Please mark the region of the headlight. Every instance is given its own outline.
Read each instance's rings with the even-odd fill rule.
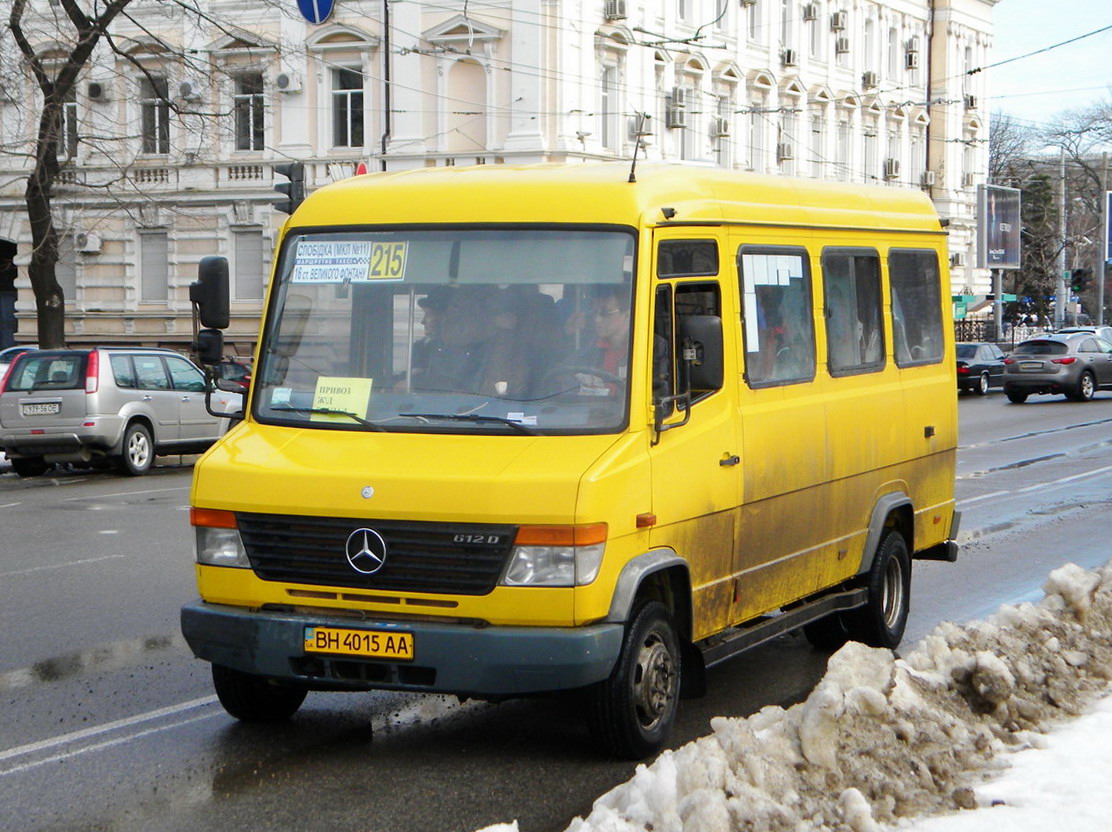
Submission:
[[[197,562],[202,564],[229,567],[250,568],[250,563],[235,524],[235,517],[232,512],[192,508],[191,513],[191,521],[195,528],[195,552]]]
[[[606,524],[599,524],[594,526],[538,527],[523,527],[519,530],[509,565],[500,583],[507,586],[536,586],[563,587],[582,586],[591,583],[598,575],[605,547]]]

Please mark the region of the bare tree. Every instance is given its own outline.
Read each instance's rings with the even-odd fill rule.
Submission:
[[[174,118],[195,146],[174,149],[186,160],[195,162],[227,120],[228,113],[172,93],[160,72],[152,69],[152,61],[163,71],[172,63],[180,76],[195,76],[211,87],[224,68],[214,63],[206,51],[187,48],[146,24],[152,10],[137,0],[106,0],[92,7],[100,11],[94,17],[85,12],[78,0],[60,0],[49,5],[28,0],[13,0],[7,28],[18,49],[22,69],[33,81],[39,100],[26,102],[23,112],[32,118],[37,105],[37,128],[30,143],[25,200],[33,242],[28,272],[36,302],[38,342],[43,347],[64,347],[65,299],[55,271],[59,258],[60,233],[54,204],[59,195],[59,179],[65,170],[66,144],[75,139],[76,124],[65,116],[66,105],[75,101],[78,83],[105,56],[146,81],[158,111],[158,129],[164,129],[168,119]],[[110,124],[105,132],[83,131],[81,141],[102,164],[97,178],[83,177],[79,184],[84,193],[100,192],[119,210],[128,212],[150,198],[139,181],[128,176],[138,138],[122,124]],[[210,15],[205,4],[191,0],[167,0],[160,10],[164,16],[178,16],[181,29],[220,33],[257,44],[260,39]],[[275,42],[264,47],[276,56],[281,51]],[[290,14],[289,10],[266,3],[277,14]]]
[[[992,115],[989,144],[988,183],[1016,187],[1032,172],[1031,161],[1036,137],[1034,131],[1001,111]]]

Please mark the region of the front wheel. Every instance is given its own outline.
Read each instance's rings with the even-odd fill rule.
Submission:
[[[137,422],[129,425],[126,430],[123,443],[123,453],[119,463],[123,472],[131,476],[139,476],[148,472],[153,462],[153,444],[150,432],[143,424]]]
[[[602,749],[613,756],[629,759],[640,759],[662,750],[673,727],[678,706],[681,672],[681,652],[673,621],[666,607],[661,602],[653,601],[641,607],[627,628],[620,655],[610,678],[589,689],[588,720],[591,732]]]
[[[287,719],[297,711],[306,697],[308,691],[301,686],[247,673],[213,663],[212,676],[217,696],[225,710],[236,719],[246,722],[264,723],[275,722]]]
[[[893,528],[885,532],[877,549],[867,578],[868,600],[864,606],[844,614],[846,630],[850,639],[870,646],[894,649],[901,641],[909,614],[911,563],[907,542],[901,533]]]
[[[1025,402],[1029,395],[1025,392],[1013,389],[1006,389],[1005,393],[1010,402],[1017,404],[1021,404]]]

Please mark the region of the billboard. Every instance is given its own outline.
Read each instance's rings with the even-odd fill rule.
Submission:
[[[978,267],[993,269],[1020,269],[1021,193],[1019,189],[990,185],[979,185],[977,195],[978,237]]]
[[[1104,236],[1104,259],[1106,263],[1112,262],[1112,218],[1112,191],[1106,191],[1106,202],[1104,214],[1105,233]]]

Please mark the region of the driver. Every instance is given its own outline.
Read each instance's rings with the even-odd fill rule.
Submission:
[[[601,289],[592,300],[591,313],[594,335],[576,354],[574,363],[585,370],[575,374],[581,386],[580,393],[605,396],[616,394],[621,386],[618,380],[624,381],[628,376],[630,319],[630,300],[626,288],[614,286]],[[605,373],[606,377],[591,375],[586,368],[597,368]]]

